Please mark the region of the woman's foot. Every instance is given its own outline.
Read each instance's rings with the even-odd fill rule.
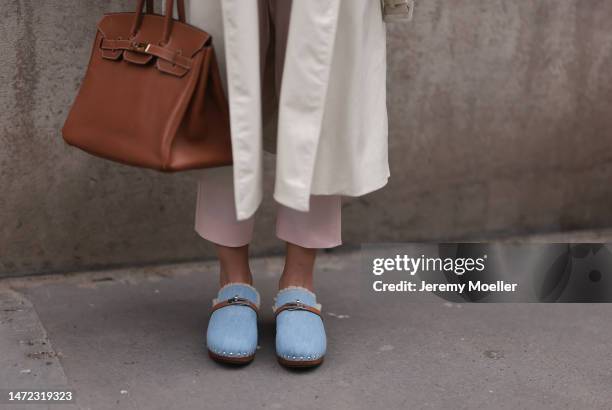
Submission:
[[[257,347],[258,336],[257,331],[257,314],[260,304],[260,298],[256,289],[249,284],[239,283],[229,283],[219,290],[217,298],[213,300],[213,311],[209,320],[206,338],[206,343],[209,354],[214,360],[226,363],[237,364],[246,364],[251,362],[254,358]]]
[[[322,319],[320,315],[321,306],[316,301],[316,295],[306,288],[292,286],[279,291],[276,297],[274,307],[276,319],[276,351],[279,362],[288,367],[313,367],[322,363],[326,352],[326,335]]]

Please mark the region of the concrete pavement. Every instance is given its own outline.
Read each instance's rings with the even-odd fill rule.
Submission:
[[[317,268],[318,295],[323,305],[329,340],[328,360],[317,370],[296,372],[281,368],[275,360],[273,342],[274,326],[270,307],[282,260],[276,257],[257,259],[253,264],[257,287],[262,291],[263,307],[260,323],[260,347],[255,362],[240,370],[219,365],[208,360],[203,344],[209,306],[216,289],[216,263],[197,263],[4,280],[0,282],[0,388],[41,388],[69,386],[76,391],[76,407],[84,409],[400,409],[607,409],[612,401],[612,325],[609,305],[531,305],[523,304],[459,305],[441,301],[426,303],[405,303],[392,298],[364,299],[358,272],[359,255],[356,251],[321,255]],[[38,407],[25,405],[17,408],[34,409]]]

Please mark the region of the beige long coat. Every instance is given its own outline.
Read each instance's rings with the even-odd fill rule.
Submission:
[[[268,126],[262,102],[267,87],[262,78],[266,50],[261,48],[262,25],[260,20],[261,4],[267,0],[186,0],[189,22],[212,34],[222,71],[226,76],[230,106],[234,165],[233,170],[237,219],[248,219],[257,209],[262,199],[262,167],[264,128],[275,131],[277,155],[274,199],[283,205],[302,211],[308,211],[310,195],[333,195],[360,196],[385,186],[389,176],[387,135],[388,129],[386,102],[386,32],[383,20],[380,0],[292,0],[284,67],[279,93],[277,128]]]

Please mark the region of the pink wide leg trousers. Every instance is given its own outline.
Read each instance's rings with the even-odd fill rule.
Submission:
[[[254,217],[241,221],[237,221],[232,178],[232,167],[225,167],[203,171],[199,180],[196,211],[195,229],[200,236],[216,244],[231,247],[239,247],[249,244],[253,238]],[[300,212],[278,204],[276,219],[276,235],[281,240],[307,248],[332,248],[341,244],[341,196],[311,196],[310,212]]]

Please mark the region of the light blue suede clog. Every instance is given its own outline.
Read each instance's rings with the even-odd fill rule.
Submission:
[[[317,304],[316,295],[307,289],[299,287],[290,287],[282,290],[277,294],[273,308],[276,318],[276,351],[279,362],[283,365],[289,367],[313,367],[322,363],[326,352],[326,336],[323,322],[321,316],[321,305]]]
[[[230,283],[219,290],[217,298],[213,300],[213,307],[207,330],[206,343],[210,357],[217,361],[234,364],[246,364],[251,362],[254,358],[258,343],[257,322],[257,314],[260,304],[260,297],[256,289],[248,284],[238,283]]]

